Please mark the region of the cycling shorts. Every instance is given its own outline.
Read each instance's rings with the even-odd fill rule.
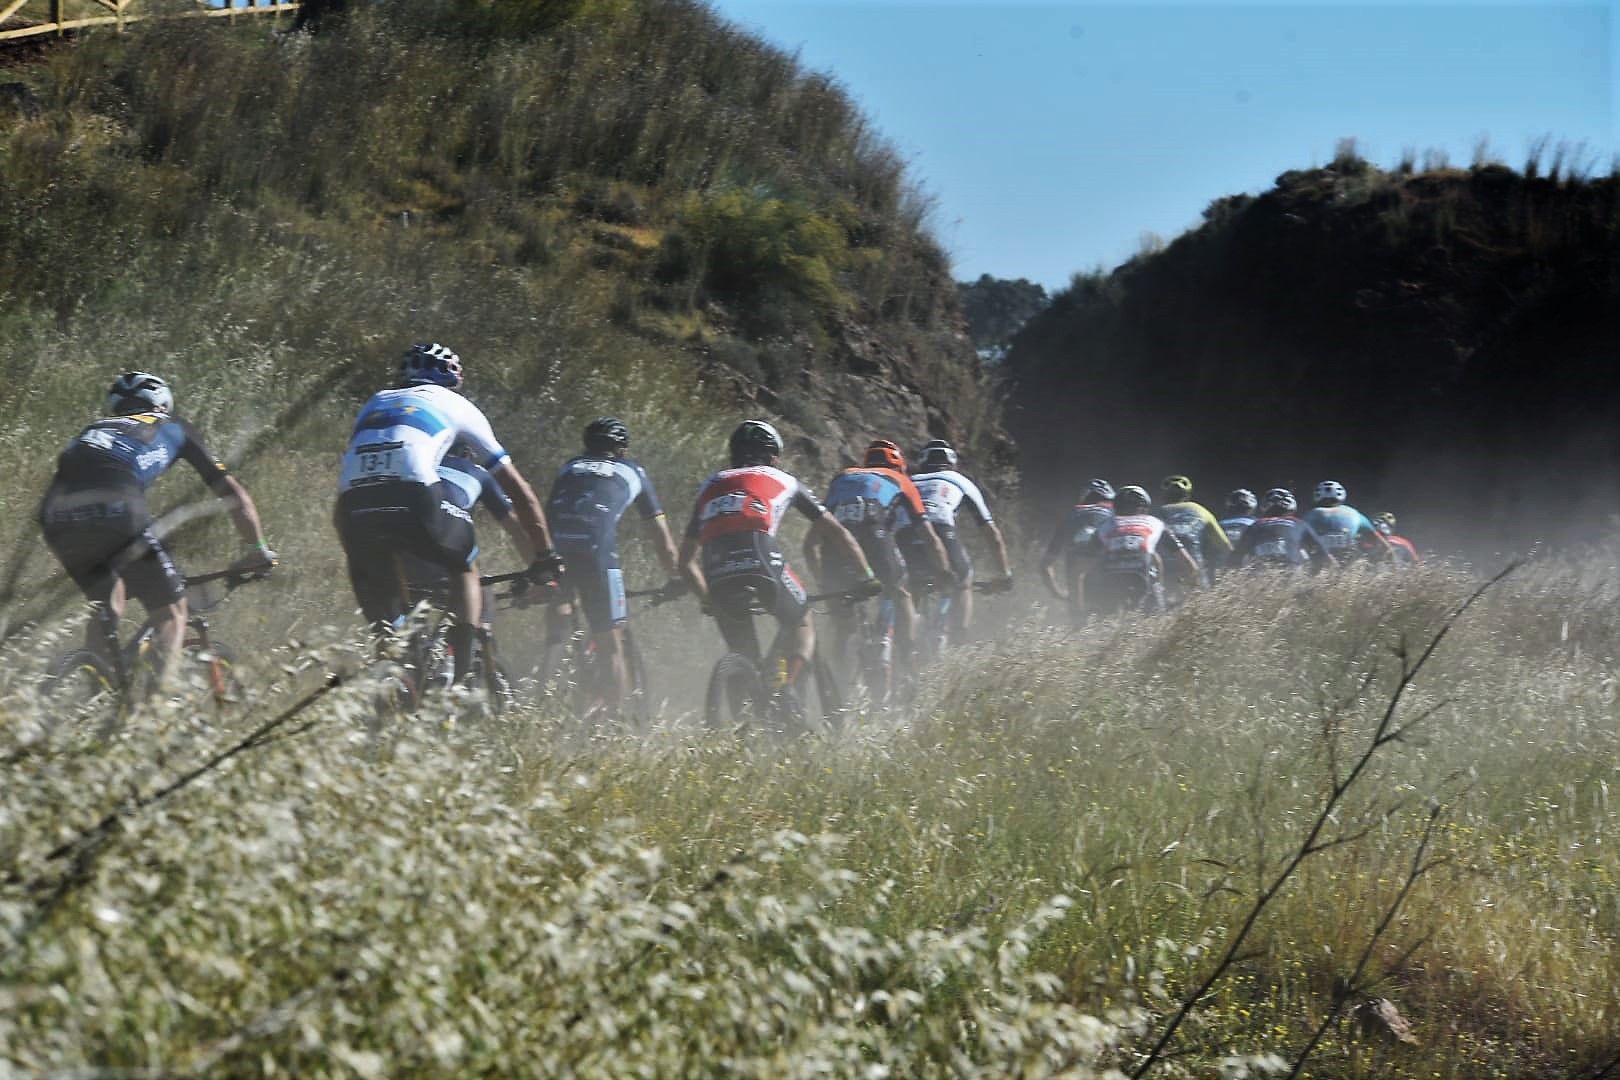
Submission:
[[[573,597],[583,611],[588,626],[593,633],[602,633],[625,626],[629,621],[623,574],[616,552],[607,556],[599,555],[594,547],[563,544],[557,547],[566,567],[560,583],[564,594]]]
[[[752,640],[752,618],[758,608],[773,616],[782,627],[804,626],[809,614],[806,590],[788,565],[774,537],[761,531],[723,535],[703,546],[703,571],[708,583],[711,607],[723,636],[733,651],[746,651],[740,643]]]
[[[1122,611],[1156,613],[1163,610],[1164,602],[1161,584],[1153,574],[1141,571],[1097,569],[1085,576],[1085,602],[1089,613],[1103,615]]]
[[[906,585],[907,563],[896,542],[893,532],[887,529],[857,526],[849,530],[859,543],[875,576],[891,594]],[[849,566],[841,551],[829,551],[826,557],[826,586],[830,592],[846,590],[861,584],[862,580],[854,569]]]
[[[927,523],[938,536],[945,549],[950,569],[956,577],[956,592],[971,586],[973,569],[971,557],[955,526],[936,522]],[[919,526],[908,528],[903,555],[912,568],[910,577],[912,588],[918,589],[935,584],[936,572],[926,539],[915,531]]]
[[[47,544],[84,595],[91,601],[106,603],[117,580],[124,580],[127,591],[150,610],[176,603],[185,593],[184,577],[163,541],[152,530],[144,499],[138,492],[123,492],[101,489],[77,492],[52,490],[41,504],[38,520]]]
[[[392,483],[354,487],[338,496],[336,523],[348,561],[351,584],[368,620],[388,619],[399,615],[394,556],[406,553],[448,574],[462,573],[474,563],[478,550],[470,513],[456,504],[443,481],[435,484]]]

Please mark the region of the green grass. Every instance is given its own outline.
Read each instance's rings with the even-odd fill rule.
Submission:
[[[1435,568],[1400,577],[1242,583],[1207,594],[1168,619],[1060,633],[1030,621],[935,668],[912,715],[856,719],[841,736],[772,743],[704,735],[675,709],[646,743],[571,738],[543,706],[501,722],[418,717],[368,746],[365,687],[335,689],[274,738],[125,822],[78,865],[44,852],[243,733],[345,656],[311,645],[266,657],[254,706],[148,712],[107,746],[72,728],[43,737],[19,674],[8,699],[0,845],[13,872],[0,894],[0,921],[22,944],[0,945],[0,1040],[10,1064],[29,1071],[79,1067],[387,1075],[441,1069],[606,1075],[859,1073],[886,1063],[902,1075],[1131,1068],[1188,986],[1204,973],[1325,797],[1333,738],[1346,760],[1362,747],[1398,676],[1399,640],[1421,645],[1474,584],[1466,575]],[[1397,716],[1434,715],[1377,754],[1328,830],[1361,838],[1310,857],[1261,918],[1240,959],[1182,1029],[1169,1070],[1207,1076],[1297,1054],[1401,887],[1425,821],[1436,815],[1432,861],[1373,948],[1367,992],[1392,997],[1414,1025],[1421,1046],[1389,1048],[1334,1024],[1308,1069],[1316,1076],[1555,1076],[1602,1064],[1616,1051],[1620,979],[1615,733],[1613,570],[1598,565],[1533,567],[1499,586],[1459,621]],[[657,679],[704,650],[689,624],[643,625]]]

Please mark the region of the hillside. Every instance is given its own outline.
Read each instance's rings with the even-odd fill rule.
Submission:
[[[1285,173],[1266,193],[1214,201],[1200,227],[1106,275],[1081,276],[1020,334],[1010,355],[1027,471],[1057,500],[1079,475],[1149,483],[1166,471],[1188,472],[1209,501],[1234,487],[1307,486],[1326,476],[1341,479],[1368,512],[1388,506],[1435,546],[1521,547],[1537,539],[1586,540],[1620,493],[1620,176],[1572,177],[1560,161],[1532,160],[1521,173],[1490,162],[1473,167],[1381,170],[1347,149],[1328,167]]]
[[[323,616],[337,563],[325,518],[329,477],[355,404],[389,377],[400,348],[414,339],[445,340],[468,361],[470,395],[486,408],[529,474],[543,482],[591,415],[622,413],[672,496],[715,465],[724,432],[743,413],[776,416],[790,433],[789,465],[816,482],[874,433],[913,441],[944,434],[989,455],[1001,438],[961,322],[946,259],[925,226],[927,203],[839,86],[686,0],[448,6],[410,0],[323,20],[318,34],[276,32],[268,22],[146,24],[26,53],[0,76],[29,88],[0,99],[0,392],[12,421],[0,444],[19,502],[5,537],[24,540],[17,580],[44,576],[27,513],[60,444],[92,414],[112,373],[133,367],[162,371],[178,385],[180,408],[203,425],[266,505],[272,535]]]

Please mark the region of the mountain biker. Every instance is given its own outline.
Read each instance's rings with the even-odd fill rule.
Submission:
[[[1225,501],[1226,517],[1220,519],[1219,523],[1234,550],[1248,527],[1254,523],[1258,502],[1253,492],[1246,489],[1236,489],[1228,494]],[[1235,558],[1228,556],[1234,566]]]
[[[1220,523],[1208,509],[1191,499],[1193,484],[1185,475],[1170,475],[1161,482],[1160,490],[1164,501],[1155,514],[1177,538],[1199,568],[1199,573],[1194,580],[1200,585],[1208,586],[1213,580],[1215,565],[1230,558],[1232,545]]]
[[[1041,573],[1047,589],[1056,597],[1067,602],[1072,617],[1077,621],[1086,613],[1084,590],[1085,575],[1095,562],[1096,557],[1092,541],[1097,532],[1113,517],[1115,492],[1111,484],[1102,479],[1092,479],[1080,498],[1060,523],[1052,535],[1042,556]],[[1053,566],[1061,556],[1065,561],[1065,587],[1059,586]]]
[[[506,532],[526,564],[533,561],[534,550],[528,535],[522,528],[513,511],[513,503],[490,473],[465,455],[465,448],[457,445],[438,466],[437,472],[444,485],[442,492],[448,500],[469,514],[481,507],[487,510]],[[447,596],[450,585],[449,576],[442,567],[408,553],[399,557],[408,584],[415,590]],[[488,629],[492,614],[487,589],[483,591],[480,626]]]
[[[266,543],[256,507],[248,492],[205,447],[195,427],[173,413],[173,391],[160,376],[133,370],[120,375],[109,388],[105,415],[81,431],[59,455],[54,476],[36,514],[47,545],[85,596],[116,619],[121,617],[128,594],[133,594],[149,611],[154,630],[154,664],[159,686],[176,668],[183,649],[188,614],[184,579],[148,510],[145,491],[178,460],[190,465],[225,506],[247,550],[232,566],[245,572],[275,566],[276,556]],[[105,644],[98,619],[92,618],[86,629],[86,646],[100,656]]]
[[[877,582],[858,542],[798,479],[776,467],[785,446],[775,427],[762,420],[745,420],[735,429],[728,440],[730,466],[713,474],[700,489],[678,553],[678,564],[712,613],[729,649],[756,658],[760,656],[753,626],[752,605],[762,601],[787,636],[786,685],[794,684],[814,653],[815,638],[804,588],[786,562],[775,536],[789,507],[811,520],[811,530],[823,532],[863,582]]]
[[[1095,532],[1088,544],[1101,558],[1086,576],[1085,593],[1091,613],[1106,614],[1122,610],[1157,612],[1163,609],[1164,558],[1161,549],[1169,549],[1185,577],[1195,581],[1200,569],[1177,535],[1169,530],[1160,518],[1150,513],[1151,500],[1146,490],[1134,485],[1121,488],[1114,499],[1114,516]]]
[[[1313,498],[1315,506],[1304,515],[1304,519],[1313,529],[1330,555],[1341,565],[1363,555],[1371,555],[1386,560],[1394,558],[1390,545],[1364,514],[1345,504],[1347,493],[1342,484],[1331,480],[1324,480],[1316,485]]]
[[[1235,564],[1246,567],[1261,566],[1298,569],[1310,563],[1319,568],[1332,564],[1332,557],[1318,535],[1306,521],[1297,515],[1298,505],[1295,496],[1287,489],[1275,488],[1266,492],[1261,500],[1257,517],[1240,538],[1234,554]]]
[[[895,609],[895,639],[901,664],[909,670],[915,651],[915,607],[906,584],[907,565],[895,538],[897,516],[902,509],[912,520],[920,520],[925,513],[922,497],[907,472],[904,457],[898,445],[888,440],[875,440],[867,447],[861,466],[844,469],[832,480],[823,506],[856,538]],[[844,591],[858,584],[849,566],[831,549],[832,558],[822,559],[822,549],[828,534],[814,531],[805,543],[806,562],[827,591]],[[834,656],[844,657],[855,623],[853,606],[841,605],[833,609]],[[923,549],[933,570],[949,575],[949,558],[939,537],[931,531],[925,535],[929,543]]]
[[[561,583],[569,602],[553,606],[548,615],[548,643],[564,641],[571,630],[572,603],[581,605],[598,656],[609,661],[598,668],[604,684],[594,688],[610,711],[617,710],[631,690],[625,656],[623,628],[630,620],[617,539],[620,519],[633,506],[650,528],[655,553],[670,578],[679,573],[675,546],[653,484],[644,467],[626,455],[630,439],[626,423],[615,417],[598,417],[583,429],[583,453],[566,462],[553,484],[546,504],[558,549],[566,564]]]
[[[1393,513],[1386,511],[1375,515],[1372,519],[1377,530],[1390,545],[1394,564],[1401,566],[1410,566],[1420,564],[1422,560],[1414,545],[1406,538],[1395,534],[1396,518]]]
[[[965,632],[971,622],[973,566],[968,550],[957,532],[957,513],[963,506],[989,535],[993,546],[1001,581],[1010,586],[1011,572],[1004,538],[978,485],[957,470],[960,455],[945,439],[934,439],[924,446],[919,465],[911,476],[923,500],[925,521],[943,544],[956,580],[950,590],[955,594],[951,610],[953,631],[959,636]],[[907,554],[927,545],[921,523],[908,518],[902,525],[910,526],[905,537]]]
[[[379,632],[388,632],[406,612],[396,557],[407,552],[443,569],[450,579],[450,607],[455,619],[447,639],[455,658],[455,679],[459,685],[469,670],[483,615],[476,560],[478,548],[470,513],[456,502],[438,470],[452,444],[464,442],[508,497],[535,555],[528,569],[535,583],[555,582],[564,565],[553,548],[543,509],[531,486],[517,469],[481,411],[458,392],[463,383],[463,368],[457,353],[438,343],[417,343],[401,356],[396,386],[378,392],[360,407],[343,461],[334,521],[346,556],[351,585],[365,617]]]

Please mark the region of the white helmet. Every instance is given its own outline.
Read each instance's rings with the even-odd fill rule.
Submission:
[[[110,387],[107,400],[107,410],[111,413],[117,415],[146,411],[169,413],[173,408],[173,396],[169,385],[160,377],[146,372],[130,371],[119,376]]]
[[[1324,480],[1316,485],[1314,493],[1314,500],[1317,504],[1328,503],[1342,503],[1347,497],[1346,491],[1342,484],[1331,480]]]

